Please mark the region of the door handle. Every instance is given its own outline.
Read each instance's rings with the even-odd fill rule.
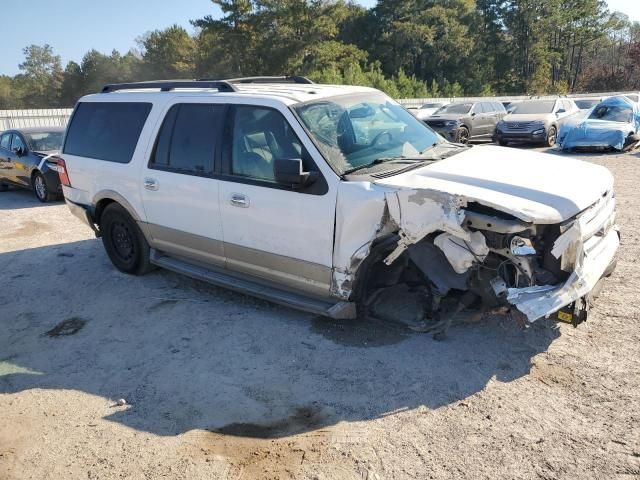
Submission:
[[[144,188],[149,190],[156,191],[157,191],[159,187],[158,183],[155,179],[149,178],[145,178],[144,181]]]
[[[230,201],[231,205],[243,208],[248,208],[250,204],[249,199],[248,197],[243,194],[236,193],[232,193],[230,197]]]

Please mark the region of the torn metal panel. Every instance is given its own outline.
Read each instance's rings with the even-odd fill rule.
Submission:
[[[464,198],[439,192],[407,190],[401,190],[385,194],[390,217],[399,228],[401,238],[396,249],[384,261],[388,265],[394,262],[409,246],[418,242],[427,235],[436,231],[447,232],[464,240],[470,241],[469,232],[462,227],[464,212],[460,209],[467,204]]]
[[[486,239],[482,233],[477,231],[470,234],[468,241],[454,236],[448,233],[442,233],[434,239],[434,244],[442,250],[452,267],[457,273],[462,274],[471,268],[474,263],[483,263],[490,250],[486,243]]]

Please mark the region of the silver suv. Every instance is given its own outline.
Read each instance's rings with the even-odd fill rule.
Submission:
[[[541,100],[529,100],[518,103],[510,107],[510,112],[496,125],[494,140],[502,146],[512,143],[535,143],[550,146],[555,145],[560,124],[568,118],[578,113],[580,110],[573,100],[566,98],[561,99]]]

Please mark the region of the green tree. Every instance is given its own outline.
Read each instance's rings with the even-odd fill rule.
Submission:
[[[158,30],[148,33],[140,42],[144,52],[142,58],[144,65],[142,75],[150,79],[162,79],[193,78],[196,70],[196,43],[184,28],[174,25],[164,30]]]
[[[22,104],[29,108],[38,108],[57,107],[59,103],[60,90],[63,78],[60,56],[54,54],[50,45],[46,44],[43,46],[31,45],[23,49],[25,60],[18,66],[22,73],[19,77],[20,89],[23,93]]]

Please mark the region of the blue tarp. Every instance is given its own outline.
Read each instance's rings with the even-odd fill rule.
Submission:
[[[630,133],[637,133],[640,129],[640,105],[621,95],[605,99],[588,112],[585,117],[561,124],[557,142],[563,150],[568,150],[576,147],[611,148],[622,150],[625,145],[625,141]]]

